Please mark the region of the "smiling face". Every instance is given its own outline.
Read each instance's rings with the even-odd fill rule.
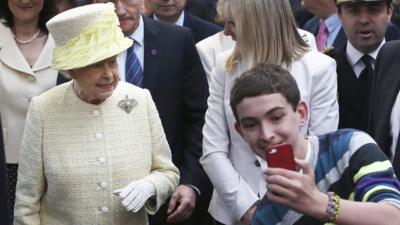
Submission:
[[[258,156],[265,158],[265,151],[271,146],[284,143],[289,144],[293,147],[295,156],[301,158],[306,153],[305,141],[299,128],[305,124],[307,116],[307,107],[304,102],[300,102],[296,110],[293,110],[293,108],[281,94],[277,93],[270,94],[244,98],[242,102],[236,106],[239,122],[235,124],[235,127],[244,139]]]
[[[74,87],[75,91],[80,99],[88,103],[94,104],[98,104],[105,101],[109,97],[111,96],[117,85],[119,80],[118,65],[116,58],[116,55],[112,57],[107,59],[91,65],[87,66],[83,68],[70,70],[69,72],[74,81]]]
[[[153,12],[157,17],[166,22],[175,23],[178,19],[186,4],[186,0],[150,0],[152,6]]]
[[[358,50],[364,53],[368,53],[374,51],[381,43],[385,35],[387,24],[392,16],[392,6],[388,6],[385,1],[370,3],[346,4],[340,5],[339,16],[342,22],[342,25],[347,37],[353,46]]]
[[[45,0],[6,0],[8,1],[8,5],[10,10],[13,15],[14,22],[17,23],[30,23],[34,22],[36,24],[39,19],[39,15],[43,7],[44,1]]]

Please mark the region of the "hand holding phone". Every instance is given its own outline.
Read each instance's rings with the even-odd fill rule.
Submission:
[[[281,144],[283,145],[279,145],[273,146],[271,147],[266,150],[266,157],[268,165],[268,167],[275,168],[282,168],[290,170],[296,171],[296,164],[294,160],[294,156],[292,146],[288,144]]]

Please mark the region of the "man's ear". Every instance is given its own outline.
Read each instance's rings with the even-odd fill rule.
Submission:
[[[308,109],[307,105],[304,101],[300,101],[297,107],[296,112],[298,116],[300,127],[304,127],[307,121],[308,115]]]
[[[243,135],[243,134],[240,123],[239,122],[235,122],[234,127],[235,125],[235,130],[239,133],[242,138],[244,138]]]
[[[341,21],[342,12],[342,9],[340,7],[342,6],[337,6],[337,13]]]
[[[390,22],[392,17],[393,11],[393,6],[391,3],[390,6],[388,6],[387,10],[388,18],[387,22]]]

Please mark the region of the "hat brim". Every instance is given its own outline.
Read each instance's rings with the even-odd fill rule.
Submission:
[[[59,70],[68,70],[82,68],[96,63],[116,55],[124,51],[133,44],[132,40],[124,36],[119,26],[118,19],[112,10],[111,15],[104,15],[97,21],[86,28],[76,37],[70,40],[62,46],[59,46],[54,49],[53,57],[52,68]]]
[[[385,2],[387,1],[385,0],[337,0],[336,3],[336,5],[352,4],[367,3]]]

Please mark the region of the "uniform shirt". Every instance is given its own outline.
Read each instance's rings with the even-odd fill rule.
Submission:
[[[363,69],[364,71],[365,65],[361,59],[365,53],[358,51],[348,40],[346,50],[346,55],[349,63],[352,67],[354,72],[358,79]],[[385,40],[383,40],[379,46],[378,48],[377,48],[373,51],[367,54],[372,57],[373,61],[372,66],[374,69],[375,65],[375,61],[379,51],[385,42]]]

